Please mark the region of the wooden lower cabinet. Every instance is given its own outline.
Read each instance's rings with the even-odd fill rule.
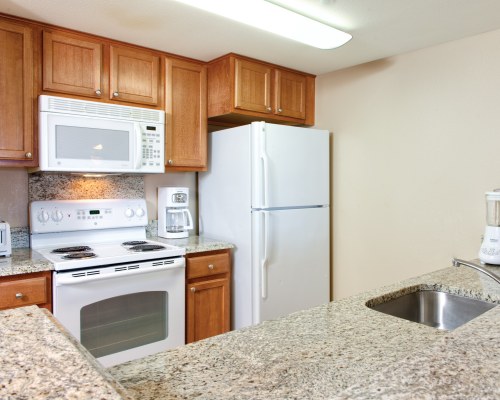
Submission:
[[[199,253],[186,256],[186,343],[189,343],[230,331],[231,285],[231,277],[230,254],[229,250]]]
[[[52,275],[50,271],[31,273],[19,275],[0,277],[0,310],[24,306],[35,305],[52,311]]]

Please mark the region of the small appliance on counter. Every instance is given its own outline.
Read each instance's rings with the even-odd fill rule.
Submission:
[[[486,192],[486,204],[487,208],[486,219],[487,224],[482,244],[479,253],[479,258],[482,263],[500,265],[500,189],[497,189],[492,192]]]
[[[165,238],[187,238],[189,234],[188,230],[193,229],[193,224],[192,217],[188,208],[189,204],[189,189],[185,187],[158,187],[158,236]]]
[[[0,256],[3,256],[10,257],[12,252],[11,239],[10,226],[7,222],[3,221],[0,221]]]

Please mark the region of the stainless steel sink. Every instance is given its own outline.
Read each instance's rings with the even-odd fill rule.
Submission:
[[[497,306],[497,304],[434,290],[418,289],[417,291],[377,304],[377,299],[372,299],[366,303],[367,306],[377,311],[397,317],[429,326],[444,330],[452,330],[466,323],[487,311]]]

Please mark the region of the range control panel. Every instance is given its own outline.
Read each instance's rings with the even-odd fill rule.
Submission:
[[[30,204],[30,227],[31,233],[41,233],[88,230],[99,229],[119,228],[141,226],[146,226],[148,222],[146,203],[144,199],[134,199],[130,200],[118,199],[110,200],[61,200],[35,201]]]

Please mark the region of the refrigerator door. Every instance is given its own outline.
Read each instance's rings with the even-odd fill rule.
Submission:
[[[302,128],[256,122],[251,124],[252,130],[251,140],[252,144],[252,209],[268,208],[325,205],[329,205],[329,150],[330,146],[329,137],[329,132],[325,130]]]
[[[330,295],[329,207],[311,208],[276,210],[268,211],[264,210],[252,212],[252,240],[253,324],[277,318],[293,312],[327,303]]]

